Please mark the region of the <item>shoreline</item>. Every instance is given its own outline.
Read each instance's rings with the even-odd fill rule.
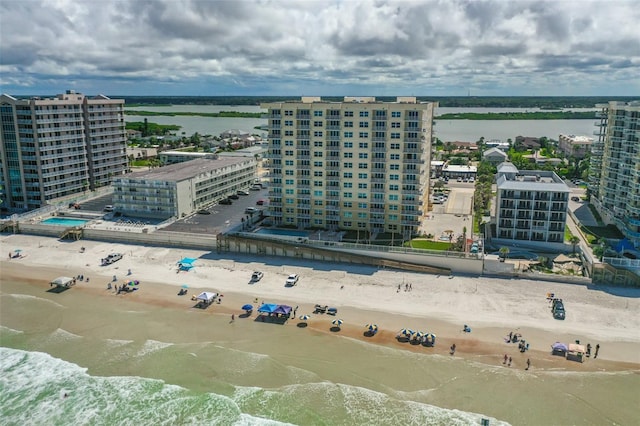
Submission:
[[[90,278],[90,283],[80,282],[69,290],[90,298],[122,297],[133,303],[195,313],[190,296],[206,289],[224,294],[222,304],[214,304],[196,315],[236,316],[235,322],[255,320],[255,313],[249,318],[239,318],[240,306],[256,300],[299,307],[297,315],[312,314],[305,329],[294,331],[329,334],[373,344],[426,354],[449,355],[449,345],[456,344],[455,357],[494,366],[501,365],[504,353],[514,358],[513,368],[523,369],[526,358],[532,359],[532,371],[618,372],[640,369],[640,338],[637,333],[640,302],[634,289],[618,289],[631,297],[623,297],[601,292],[589,294],[590,289],[570,284],[536,283],[549,289],[531,288],[535,284],[513,280],[460,277],[449,278],[376,269],[354,265],[301,264],[285,265],[290,259],[220,256],[204,251],[133,246],[88,241],[62,242],[52,238],[20,235],[12,235],[2,239],[2,248],[6,251],[20,247],[27,257],[2,261],[2,293],[6,294],[6,281],[25,282],[36,291],[49,289],[49,281],[59,275],[75,276],[81,274]],[[582,364],[549,354],[550,345],[557,340],[569,343],[580,339],[582,344],[602,345],[599,359],[589,358]],[[105,289],[112,276],[130,268],[134,271],[130,278],[141,280],[140,291],[116,296]],[[397,331],[404,327],[437,334],[436,346],[432,348],[398,342],[395,338]],[[552,320],[545,298],[546,292],[554,292],[565,299],[569,316],[581,314],[580,322]],[[517,345],[504,343],[503,339],[510,331],[520,332],[532,348],[527,353],[519,353]],[[198,258],[195,270],[187,273],[176,273],[175,262],[185,256]],[[112,250],[125,253],[125,259],[107,267],[98,266],[99,259]],[[338,307],[338,316],[316,315],[312,313],[315,303]],[[300,284],[292,288],[284,288],[284,278],[291,271],[301,272]],[[253,285],[246,284],[253,269],[264,269],[266,278]],[[371,338],[363,335],[367,323],[378,323],[380,331]],[[332,319],[344,319],[340,332],[330,332]],[[188,284],[188,296],[176,296],[183,282]],[[412,285],[412,292],[396,288],[407,279]],[[520,299],[522,314],[513,309],[503,312]],[[472,333],[462,333],[462,323],[470,323]],[[297,317],[281,327],[297,328]],[[607,317],[611,311],[619,312],[616,322]],[[539,300],[529,300],[528,293],[539,294]],[[588,333],[576,332],[581,328],[591,328]],[[78,253],[81,246],[86,248],[83,254]]]

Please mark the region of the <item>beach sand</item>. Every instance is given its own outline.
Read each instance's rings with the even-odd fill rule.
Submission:
[[[316,263],[284,258],[248,256],[190,250],[124,245],[92,241],[66,242],[35,236],[13,235],[2,238],[3,251],[22,250],[23,258],[0,261],[2,305],[1,326],[26,333],[62,330],[75,336],[114,341],[162,342],[169,345],[188,345],[215,340],[219,346],[247,352],[259,342],[262,352],[331,381],[385,392],[389,388],[408,392],[408,399],[450,408],[483,413],[517,423],[538,425],[543,415],[516,422],[520,415],[491,399],[490,395],[521,404],[525,412],[554,404],[555,392],[571,393],[571,386],[558,379],[558,374],[617,374],[610,386],[598,384],[601,390],[569,409],[568,419],[584,404],[601,413],[580,423],[597,424],[597,420],[605,417],[597,403],[626,395],[632,407],[634,397],[627,393],[637,383],[640,360],[640,290],[607,288],[522,280],[506,280],[482,277],[444,277],[377,269],[357,265]],[[298,306],[297,315],[311,314],[306,327],[300,327],[297,317],[283,326],[258,322],[255,314],[243,319],[241,305],[258,301]],[[550,345],[557,341],[571,343],[576,340],[601,346],[599,356],[578,364],[550,354]],[[92,374],[112,375],[114,371],[87,353],[83,355],[62,346],[43,346],[43,350],[75,363],[90,366]],[[413,374],[395,370],[380,360],[388,357],[394,365],[401,358],[420,365],[428,355],[443,371],[426,373],[424,381],[412,380]],[[147,371],[145,375],[192,388],[208,390],[212,384],[182,371]],[[267,388],[297,381],[257,371],[254,375],[234,375],[232,384]],[[402,327],[437,334],[436,347],[429,348],[398,341],[395,336]],[[41,310],[48,313],[44,319],[7,296],[16,294],[47,300],[65,307]],[[519,374],[512,388],[496,388],[508,368],[502,364],[504,353],[513,358],[512,369],[547,381],[524,384],[529,379]],[[49,281],[61,275],[73,276],[82,274],[91,280],[59,294],[49,293]],[[195,308],[191,296],[204,290],[223,293],[222,302],[204,310]],[[132,278],[142,281],[137,292],[117,295],[105,288],[115,274],[119,283]],[[545,294],[552,292],[564,300],[568,315],[566,321],[553,320]],[[329,362],[333,350],[337,356],[371,353],[374,346],[378,357],[336,365]],[[521,333],[531,349],[522,355],[516,345],[503,342],[509,332]],[[315,303],[338,307],[337,317],[312,313]],[[124,259],[111,266],[99,266],[101,258],[112,252],[124,253]],[[198,258],[190,272],[177,272],[177,262],[183,257]],[[301,277],[297,286],[290,288],[283,286],[288,273],[298,273]],[[627,409],[617,409],[615,400],[610,410],[623,421],[633,417]],[[581,386],[602,382],[604,375],[581,377]],[[365,324],[376,323],[380,331],[373,337],[364,336]],[[253,269],[266,273],[259,283],[248,284]],[[339,331],[332,331],[332,320],[339,318],[345,322]],[[425,386],[434,386],[438,392],[415,396]],[[183,284],[189,287],[188,296],[176,296]],[[448,383],[457,370],[466,379]],[[135,375],[141,370],[126,367],[120,373]],[[524,372],[526,358],[531,360],[531,370]],[[298,417],[280,420],[304,424]],[[462,332],[463,323],[473,328],[471,333]],[[449,355],[449,347],[456,343],[456,355]],[[516,391],[523,394],[517,397],[509,395]],[[39,349],[33,342],[27,349]],[[139,316],[145,320],[131,324]],[[465,393],[473,388],[473,398]]]

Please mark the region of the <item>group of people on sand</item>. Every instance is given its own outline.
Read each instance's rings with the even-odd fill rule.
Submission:
[[[529,343],[527,343],[523,338],[522,340],[522,336],[520,333],[510,332],[508,336],[505,338],[505,342],[508,343],[518,343],[519,350],[522,354],[523,353],[529,350]]]

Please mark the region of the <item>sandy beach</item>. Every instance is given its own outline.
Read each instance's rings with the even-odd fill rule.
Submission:
[[[356,265],[312,263],[273,257],[253,257],[192,250],[136,246],[89,241],[65,242],[36,236],[14,235],[2,237],[2,250],[6,253],[19,249],[24,257],[0,260],[2,306],[0,321],[4,331],[2,346],[42,351],[89,368],[90,374],[156,377],[179,386],[231,396],[239,404],[238,385],[289,393],[292,386],[308,386],[316,392],[318,383],[348,384],[356,389],[382,392],[396,399],[429,404],[450,409],[440,424],[450,423],[460,413],[481,413],[516,424],[548,424],[551,418],[564,425],[578,419],[581,424],[627,424],[633,416],[633,388],[637,389],[640,366],[640,291],[635,289],[587,287],[569,284],[474,277],[444,277],[377,269]],[[264,404],[256,402],[244,411],[262,417],[298,424],[384,424],[385,415],[398,416],[397,407],[371,421],[369,401],[358,418],[353,411],[333,415],[330,407],[315,407],[324,396],[311,400],[277,401],[278,413],[283,405],[292,407],[289,415],[264,412]],[[282,326],[258,322],[256,314],[244,318],[241,306],[255,301],[298,306],[297,315],[312,315],[305,328],[296,317]],[[577,363],[550,354],[550,345],[557,341],[569,343],[600,344],[599,358]],[[396,336],[401,327],[437,334],[436,347],[429,348],[398,341]],[[48,292],[50,280],[62,275],[89,277],[61,294]],[[222,302],[200,310],[189,297],[204,290],[223,293]],[[550,291],[563,299],[568,313],[565,322],[553,319],[546,296]],[[138,292],[118,295],[106,287],[115,274],[118,283],[133,279],[141,281]],[[193,375],[192,359],[221,359],[233,374],[197,362],[207,375]],[[511,332],[519,332],[530,345],[530,351],[521,354],[516,344],[506,344],[503,338]],[[124,253],[124,258],[111,266],[100,266],[100,259],[113,252]],[[177,262],[183,257],[197,258],[194,269],[178,273]],[[114,347],[133,358],[144,357],[144,363],[120,364],[123,354],[110,355]],[[313,314],[314,304],[337,307],[338,315]],[[290,289],[284,285],[288,273],[299,273],[300,282]],[[365,324],[376,323],[380,331],[373,337],[364,336]],[[264,271],[264,278],[256,284],[248,283],[253,270]],[[555,407],[564,417],[545,417],[545,407]],[[340,331],[331,331],[333,319],[345,321]],[[502,364],[505,353],[513,359],[510,368]],[[324,420],[300,415],[306,409]],[[189,288],[186,296],[176,295],[185,284]],[[465,418],[461,424],[476,423],[477,417]],[[334,387],[328,387],[329,398],[337,398]],[[359,398],[377,400],[380,396],[366,394]],[[462,332],[463,323],[471,326],[471,333]],[[448,349],[455,342],[457,351],[451,356]],[[260,367],[266,355],[272,364]],[[531,362],[531,370],[525,371],[527,357]],[[346,357],[339,364],[334,361],[335,356]],[[421,424],[415,418],[406,424]],[[246,357],[242,364],[233,359]],[[95,350],[87,351],[87,341]],[[237,388],[230,394],[230,384]]]
[[[309,329],[328,330],[334,318],[343,319],[342,334],[361,338],[365,324],[376,323],[381,331],[368,342],[398,345],[394,336],[402,328],[435,333],[438,337],[435,353],[447,353],[451,344],[456,343],[456,355],[490,359],[492,354],[498,356],[505,352],[504,338],[510,331],[521,333],[531,346],[530,357],[541,358],[554,367],[582,370],[616,368],[615,364],[607,365],[579,364],[545,356],[553,342],[601,344],[599,360],[640,364],[640,289],[586,287],[581,285],[476,277],[447,277],[376,269],[354,265],[297,262],[291,259],[264,257],[247,257],[191,250],[134,246],[88,241],[66,242],[35,236],[15,235],[2,238],[3,252],[20,249],[25,257],[2,261],[2,278],[31,279],[48,288],[48,282],[58,275],[89,277],[89,283],[81,282],[72,290],[90,293],[98,297],[125,297],[131,301],[188,309],[193,306],[189,296],[204,291],[215,291],[224,295],[223,303],[213,305],[206,313],[213,315],[239,315],[241,306],[255,301],[300,306],[296,315],[311,314]],[[131,279],[141,280],[140,291],[118,296],[105,290],[115,274],[118,284]],[[545,295],[550,292],[563,299],[567,310],[567,320],[553,320]],[[339,308],[337,317],[312,314],[315,303]],[[183,257],[196,257],[195,268],[188,272],[178,272],[176,263]],[[123,253],[125,258],[112,265],[100,267],[100,259],[113,252]],[[297,286],[289,288],[284,285],[288,273],[298,273],[301,277]],[[264,279],[254,284],[248,283],[253,270],[264,271]],[[190,288],[187,297],[177,297],[176,293],[184,284]],[[473,328],[471,333],[461,332],[464,323]],[[517,352],[517,345],[507,345],[508,352]]]

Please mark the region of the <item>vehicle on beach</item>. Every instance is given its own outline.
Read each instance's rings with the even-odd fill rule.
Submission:
[[[286,284],[284,284],[288,287],[295,286],[297,283],[299,279],[299,275],[297,274],[290,274],[286,280]]]
[[[566,316],[566,314],[563,303],[561,299],[553,299],[552,304],[552,312],[553,316],[555,319],[564,320]]]
[[[254,271],[251,277],[251,282],[255,283],[256,282],[260,281],[263,278],[264,274],[263,272],[259,271]]]
[[[123,255],[120,253],[111,253],[106,257],[102,259],[101,260],[101,264],[104,266],[112,264],[122,259]]]

